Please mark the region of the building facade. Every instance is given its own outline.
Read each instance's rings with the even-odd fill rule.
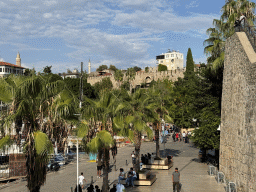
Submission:
[[[165,65],[167,66],[167,70],[170,70],[183,69],[183,57],[184,59],[183,53],[178,52],[180,51],[176,51],[174,50],[170,51],[170,48],[166,53],[162,53],[161,55],[156,56],[157,64],[158,65],[160,64]]]
[[[21,66],[21,60],[19,52],[17,55],[16,61],[16,65],[14,64],[9,63],[5,62],[0,62],[0,78],[5,77],[11,74],[22,75],[23,75],[24,71],[25,68]]]

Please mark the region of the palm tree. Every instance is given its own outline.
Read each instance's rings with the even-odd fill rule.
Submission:
[[[109,160],[109,155],[110,145],[112,145],[113,144],[112,139],[113,132],[112,127],[113,118],[115,105],[116,105],[116,99],[112,93],[110,92],[105,92],[107,91],[101,93],[99,100],[92,100],[88,98],[85,98],[85,106],[87,106],[82,109],[82,118],[88,120],[85,122],[100,122],[102,123],[101,132],[97,134],[93,139],[94,134],[96,133],[90,134],[91,138],[87,139],[89,151],[96,152],[100,150],[104,151],[103,152],[103,162],[104,166],[103,173],[103,188],[102,186],[103,192],[107,192],[109,187],[108,182]],[[87,129],[83,125],[82,128],[79,128],[79,136],[82,136],[84,139],[87,135],[87,133],[91,131],[89,125],[87,125]],[[104,135],[107,135],[107,138],[109,138],[109,133],[111,137],[112,138],[107,140],[110,142],[103,144],[105,145],[98,144],[96,143],[102,141]],[[98,147],[93,147],[93,146],[97,146]]]
[[[167,89],[165,82],[160,82],[158,81],[155,86],[148,90],[147,95],[147,99],[150,104],[149,104],[147,108],[155,113],[152,120],[153,122],[153,128],[155,132],[156,150],[156,156],[160,158],[160,153],[159,136],[159,132],[161,129],[161,124],[163,118],[166,122],[172,123],[173,119],[169,116],[170,112],[169,114],[168,108],[170,108],[171,109],[173,104],[172,103],[170,99],[172,99],[170,97],[171,93],[169,89]]]
[[[135,68],[128,68],[126,72],[127,80],[129,82],[130,86],[130,95],[132,92],[132,82],[135,78],[136,72],[134,69]]]
[[[52,145],[47,134],[42,131],[45,131],[41,125],[45,119],[51,118],[48,112],[53,109],[51,102],[57,97],[62,97],[60,93],[63,88],[63,81],[47,82],[43,76],[37,76],[33,75],[28,77],[19,77],[11,76],[1,81],[9,82],[0,87],[0,91],[6,91],[6,94],[1,95],[0,100],[10,103],[10,110],[4,125],[10,128],[10,124],[20,118],[24,122],[26,139],[24,148],[26,156],[27,179],[29,191],[36,192],[40,190],[41,185],[43,185],[46,179],[46,165],[48,162],[48,154],[52,152]]]
[[[145,93],[140,89],[135,92],[135,93],[130,95],[122,100],[117,107],[115,111],[116,116],[114,117],[113,121],[116,128],[120,130],[119,134],[124,136],[128,136],[130,140],[134,142],[135,144],[135,154],[136,158],[135,169],[137,173],[140,169],[140,157],[141,137],[144,132],[146,132],[147,133],[149,138],[152,137],[152,131],[146,124],[151,117],[152,119],[152,113],[147,107],[147,102]]]
[[[207,33],[209,36],[209,38],[204,41],[204,45],[206,46],[204,50],[205,54],[209,55],[208,59],[207,57],[207,62],[209,63],[213,63],[213,66],[215,69],[224,65],[224,55],[225,41],[222,32],[216,28],[209,28],[208,30],[207,28]],[[217,22],[217,20],[214,21]]]

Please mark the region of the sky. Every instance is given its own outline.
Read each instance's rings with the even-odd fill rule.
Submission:
[[[221,14],[221,7],[225,4],[225,0],[217,0],[213,1],[205,0],[91,0],[0,0],[0,60],[15,64],[17,52],[20,53],[22,66],[29,68],[35,68],[37,72],[42,72],[45,66],[52,66],[53,73],[60,73],[75,69],[80,69],[80,63],[84,62],[84,68],[87,72],[88,61],[90,58],[92,67],[91,71],[95,71],[97,67],[103,64],[108,65],[112,64],[121,69],[136,66],[143,68],[147,66],[152,67],[156,67],[156,56],[168,51],[168,49],[177,50],[186,56],[188,48],[191,48],[195,63],[206,62],[203,41],[207,39],[206,30],[212,26],[213,19],[219,19]]]

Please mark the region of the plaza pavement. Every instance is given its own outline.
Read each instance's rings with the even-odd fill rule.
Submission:
[[[127,188],[126,191],[143,192],[164,191],[172,191],[172,186],[171,177],[175,167],[178,167],[181,175],[182,192],[225,192],[223,184],[218,184],[213,176],[209,176],[207,172],[209,166],[198,162],[198,149],[193,146],[193,144],[188,144],[181,142],[173,142],[170,140],[165,144],[165,148],[166,155],[173,155],[174,165],[170,170],[159,170],[151,171],[157,175],[157,179],[152,186],[140,186],[133,188]],[[57,172],[51,172],[47,174],[47,179],[45,185],[41,187],[41,192],[71,192],[71,187],[75,187],[76,181],[76,164],[74,161]],[[128,171],[131,166],[131,153],[135,148],[131,146],[126,146],[118,149],[116,167],[117,171],[115,171],[115,167],[112,167],[112,170],[109,174],[109,183],[111,184],[116,183],[120,167],[124,168],[125,172]],[[79,162],[79,172],[83,172],[86,180],[85,186],[89,185],[91,181],[91,176],[93,176],[94,184],[99,186],[101,189],[102,182],[102,178],[96,178],[96,163],[89,162],[89,158],[88,155],[80,155]],[[18,181],[10,183],[6,188],[0,190],[2,192],[27,192],[26,181]],[[143,142],[141,148],[141,154],[150,153],[155,152],[155,143],[151,142]],[[161,154],[163,151],[164,147],[161,143]],[[111,165],[113,164],[113,160],[111,156]],[[126,159],[128,163],[126,167]]]

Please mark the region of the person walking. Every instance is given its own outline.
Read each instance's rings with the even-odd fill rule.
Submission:
[[[83,182],[84,180],[86,183],[86,181],[83,175],[83,172],[80,173],[82,174],[78,177],[79,181],[79,184],[83,190],[84,187]]]
[[[97,163],[97,178],[100,178],[101,176],[102,163],[102,159],[100,158],[102,158],[101,153],[98,153],[98,156],[96,161]]]
[[[178,168],[175,168],[175,172],[172,173],[172,177],[173,187],[173,192],[175,192],[175,188],[177,187],[177,192],[180,192],[180,173],[178,172]]]
[[[183,140],[184,143],[185,141],[186,134],[184,130],[182,134]]]
[[[131,155],[132,159],[132,161],[133,167],[136,163],[136,157],[134,151],[133,151]]]

